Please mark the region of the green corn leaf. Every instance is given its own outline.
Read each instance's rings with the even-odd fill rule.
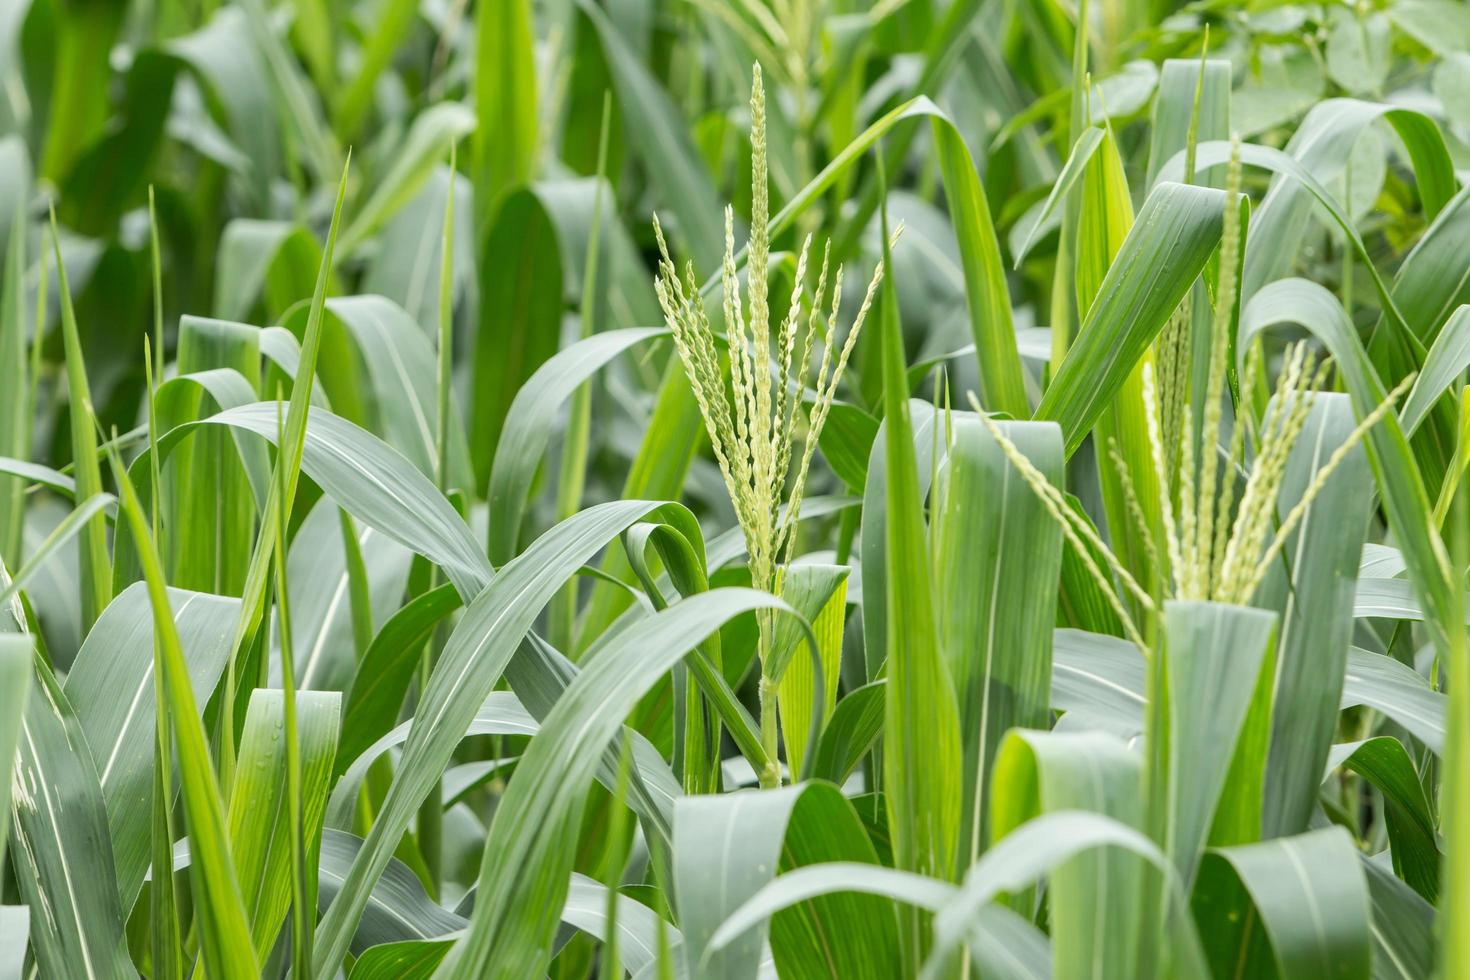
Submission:
[[[1195,155],[1200,143],[1228,140],[1231,134],[1232,64],[1229,60],[1203,58],[1199,59],[1168,59],[1161,68],[1150,133],[1147,186],[1151,189],[1163,176],[1164,167],[1183,153],[1185,167],[1165,179],[1184,179],[1186,169],[1193,169],[1188,182],[1224,187],[1226,174],[1219,168],[1207,173],[1199,172]],[[1202,426],[1208,378],[1210,328],[1214,319],[1207,288],[1203,279],[1195,281],[1188,303],[1188,336],[1191,350],[1188,374],[1191,414],[1196,431]]]
[[[222,41],[227,45],[240,45],[240,34],[246,31],[266,63],[273,86],[271,94],[277,117],[291,129],[287,139],[295,139],[306,162],[319,180],[326,182],[343,167],[343,160],[335,135],[324,122],[318,102],[309,91],[299,66],[271,23],[265,4],[259,0],[242,0],[245,24],[233,23],[234,32],[226,32]]]
[[[556,526],[513,562],[498,572],[488,587],[471,602],[441,653],[415,717],[401,770],[337,901],[333,903],[321,925],[315,959],[318,976],[329,976],[345,953],[368,891],[382,870],[411,817],[447,765],[455,744],[522,642],[535,617],[570,575],[625,527],[657,509],[659,504],[630,500],[591,508]]]
[[[758,774],[770,764],[757,724],[737,699],[726,680],[718,636],[710,636],[682,667],[689,672],[682,679],[678,668],[674,675],[674,697],[684,687],[684,704],[675,708],[674,719],[675,751],[675,761],[690,792],[717,785],[713,770],[719,759],[711,757],[710,746],[719,744],[722,723],[739,749]],[[698,525],[677,520],[681,515],[675,510],[663,524],[646,521],[633,525],[623,535],[624,552],[653,609],[667,608],[666,589],[671,587],[683,596],[706,592],[709,586]],[[803,603],[795,607],[806,621],[815,617],[823,588],[833,586],[833,577],[804,574],[800,579]],[[801,631],[783,620],[769,663],[795,650],[800,641]],[[819,728],[826,712],[816,710],[825,704],[810,687],[804,706],[809,724],[806,733]],[[641,714],[636,723],[646,731],[655,731],[662,723],[658,715]],[[705,712],[700,697],[705,697],[718,720],[704,718],[708,725],[699,723]],[[654,574],[655,558],[668,572],[666,584]],[[810,652],[804,663],[812,664]]]
[[[424,643],[437,625],[463,604],[453,585],[446,584],[419,596],[400,608],[378,631],[364,655],[347,697],[337,762],[338,774],[370,744],[393,727]]]
[[[610,893],[608,888],[590,878],[574,873],[571,877],[567,897],[561,912],[561,922],[603,942],[616,930],[620,958],[631,976],[643,976],[655,966],[659,928],[664,929],[670,943],[681,943],[681,934],[655,912],[639,902],[622,895],[616,896],[616,919],[610,923],[607,915]]]
[[[586,0],[578,0],[577,7],[598,38],[615,88],[630,147],[641,156],[663,190],[666,204],[679,218],[678,240],[703,274],[712,275],[720,266],[723,236],[716,193],[709,174],[685,127],[679,124],[679,113],[668,95],[634,54],[616,25],[603,8]]]
[[[365,424],[432,478],[436,472],[438,417],[435,348],[420,325],[401,307],[380,295],[330,297],[325,304],[331,324],[341,326],[346,345],[353,348],[366,370],[358,383],[364,388],[358,400]],[[451,401],[449,442],[451,486],[469,486],[469,453],[462,419]],[[286,321],[293,329],[303,321],[309,311],[300,307]],[[323,384],[333,378],[329,372]]]
[[[7,629],[5,638],[0,641],[0,688],[5,699],[4,729],[0,729],[0,759],[4,759],[4,779],[0,783],[0,808],[9,811],[11,788],[10,776],[22,730],[21,725],[25,712],[30,691],[33,642],[22,635],[10,635]],[[8,837],[9,827],[8,823],[0,829],[0,858],[4,853],[4,845]]]
[[[606,747],[625,716],[655,681],[708,635],[735,615],[765,607],[795,615],[774,596],[748,589],[719,589],[694,595],[614,635],[600,648],[558,701],[521,761],[521,771],[533,774],[533,779],[513,781],[488,834],[478,884],[479,890],[470,929],[441,971],[512,977],[546,968],[549,913],[563,901],[571,856],[566,850],[567,832],[581,808],[584,791]],[[816,644],[808,629],[806,641]]]
[[[1354,648],[1349,651],[1342,696],[1342,708],[1365,705],[1381,712],[1399,724],[1437,754],[1445,752],[1447,697],[1431,688],[1426,680],[1412,669],[1387,656]]]
[[[350,759],[342,759],[339,767],[342,771],[333,788],[329,802],[327,824],[339,829],[351,826],[357,791],[362,787],[372,765],[387,752],[404,744],[410,735],[412,723],[406,722],[395,727]],[[499,691],[488,696],[462,734],[462,739],[480,735],[531,735],[539,731],[539,724],[510,692]]]
[[[1369,977],[1371,956],[1368,889],[1349,834],[1341,828],[1330,828],[1295,836],[1208,852],[1202,865],[1193,903],[1197,917],[1216,926],[1201,933],[1215,975],[1254,975],[1263,970],[1282,976]]]
[[[896,290],[890,275],[882,283],[880,320],[885,414],[885,567],[887,591],[877,597],[885,602],[887,677],[884,784],[896,863],[900,869],[947,879],[954,874],[962,789],[959,723],[953,678],[940,648],[913,435]],[[922,959],[927,946],[924,923],[917,913],[909,914],[901,932],[905,959],[912,964]],[[885,219],[885,266],[892,268]]]
[[[477,193],[476,241],[481,243],[506,191],[531,178],[538,146],[537,95],[533,6],[529,0],[513,0],[476,10],[474,87],[478,121],[474,143]],[[411,12],[413,3],[398,3]]]
[[[1148,583],[1156,595],[1167,576],[1154,543],[1163,540],[1163,522],[1158,481],[1154,475],[1143,396],[1142,370],[1152,360],[1151,352],[1145,353],[1120,386],[1112,402],[1097,420],[1095,444],[1104,508],[1115,552],[1138,581]],[[1083,169],[1074,264],[1078,310],[1088,312],[1134,221],[1131,198],[1116,142],[1109,131]],[[1136,517],[1129,502],[1130,492],[1138,511]]]
[[[5,270],[3,287],[0,291],[0,358],[15,368],[11,388],[0,402],[0,456],[25,459],[30,455],[31,427],[25,330],[28,314],[24,285],[26,264],[26,224],[19,200],[7,201],[8,195],[0,194],[0,207],[12,206],[12,215],[6,219],[10,232],[4,256]],[[23,488],[18,480],[0,478],[0,556],[16,565],[21,559],[20,548],[23,532],[24,499]],[[0,140],[0,166],[22,173],[21,186],[29,183],[29,167],[23,144],[17,139]]]
[[[344,255],[350,254],[374,233],[418,192],[450,147],[474,131],[476,127],[475,112],[457,102],[444,102],[426,108],[416,119],[374,186],[373,191],[341,234],[338,246]],[[412,11],[412,5],[397,1],[394,6]],[[351,99],[354,89],[349,89],[347,99]]]
[[[485,486],[514,397],[539,367],[556,353],[564,300],[559,289],[547,290],[544,283],[560,283],[564,272],[556,227],[543,203],[530,188],[508,193],[488,231],[480,268],[482,300],[475,342],[474,389],[470,407],[470,428],[474,447],[477,485]]]
[[[53,212],[51,223],[53,253],[55,257],[61,306],[61,322],[65,354],[72,457],[76,468],[77,490],[82,497],[91,497],[103,491],[97,446],[94,411],[77,322]],[[111,564],[107,546],[105,519],[100,514],[86,521],[80,544],[80,562],[83,630],[89,629],[111,598]]]
[[[1119,739],[1097,732],[1045,732],[1016,729],[1005,736],[996,759],[992,812],[994,835],[999,840],[1042,813],[1081,810],[1098,813],[1136,829],[1142,822],[1140,758]],[[1139,969],[1137,944],[1150,935],[1143,930],[1137,891],[1147,869],[1136,855],[1117,849],[1078,854],[1057,865],[1050,874],[1049,887],[1055,967],[1058,975],[1136,975]]]
[[[475,595],[490,578],[490,567],[460,516],[429,480],[404,457],[370,433],[322,409],[313,408],[305,433],[301,469],[341,507],[361,522],[408,548],[425,554],[443,568],[462,595]],[[240,405],[194,423],[186,423],[172,429],[159,440],[158,453],[165,458],[180,441],[203,426],[224,426],[250,436],[246,443],[255,443],[254,436],[273,442],[277,439],[274,402]],[[130,477],[142,485],[148,479],[146,457],[140,456],[130,467]],[[266,500],[269,470],[262,466],[251,482],[259,481],[257,500]]]
[[[1438,899],[1441,856],[1436,836],[1434,815],[1415,765],[1403,743],[1391,736],[1377,736],[1363,741],[1333,747],[1328,764],[1330,768],[1345,766],[1363,777],[1383,795],[1392,866],[1395,873],[1429,902]]]
[[[201,914],[197,924],[205,969],[216,977],[251,977],[258,972],[247,919],[227,837],[225,811],[197,705],[159,560],[142,506],[122,465],[113,455],[111,468],[120,492],[120,513],[125,516],[135,538],[153,612],[155,635],[154,668],[162,678],[176,745],[187,832],[197,859],[190,866],[191,887]]]
[[[0,808],[7,812],[11,809],[11,776],[19,742],[23,732],[22,721],[30,692],[31,664],[35,655],[33,641],[24,634],[24,611],[18,602],[13,602],[0,613],[0,652],[0,676],[3,686],[7,720],[0,729],[0,771]],[[0,935],[6,944],[0,968],[8,976],[20,976],[27,956],[29,941],[29,906],[0,906]],[[7,821],[0,829],[0,846],[8,842],[10,827]],[[3,560],[0,560],[0,581],[9,580]],[[4,847],[0,847],[1,860]]]
[[[1193,131],[1196,142],[1226,139],[1229,135],[1231,61],[1224,59],[1171,58],[1165,60],[1160,70],[1158,94],[1154,105],[1150,128],[1149,167],[1146,185],[1151,188],[1157,182],[1162,166],[1177,153],[1187,148]]]
[[[1125,381],[1194,280],[1218,242],[1222,227],[1223,193],[1212,189],[1162,182],[1150,194],[1106,274],[1078,334],[1036,411],[1036,418],[1060,423],[1068,455],[1075,451],[1090,428]]]
[[[878,680],[858,688],[841,699],[836,705],[822,734],[813,768],[814,778],[824,779],[840,785],[847,779],[876,742],[884,723],[886,680]]]
[[[759,927],[711,949],[711,938],[733,912],[774,878],[776,871],[831,861],[852,861],[877,866],[877,856],[850,805],[829,785],[813,782],[776,790],[687,798],[676,807],[674,869],[689,975],[715,978],[750,976],[760,961],[764,933]],[[770,940],[778,969],[806,976],[894,976],[898,971],[897,919],[888,903],[867,896],[835,895],[778,912],[771,922]],[[816,937],[840,933],[857,925],[848,942],[824,945]]]
[[[1374,977],[1400,980],[1432,974],[1434,951],[1433,930],[1434,908],[1374,859],[1362,858],[1362,865],[1367,881],[1371,906]]]
[[[922,974],[926,979],[943,975],[943,968],[966,934],[975,916],[1001,893],[1021,891],[1065,861],[1102,846],[1125,849],[1154,867],[1161,882],[1168,912],[1165,975],[1202,978],[1208,975],[1200,949],[1200,941],[1184,907],[1184,896],[1170,859],[1140,832],[1116,820],[1100,814],[1074,810],[1058,810],[1032,819],[1003,838],[969,871],[958,893],[935,916],[935,949]]]
[[[428,980],[451,949],[453,938],[441,938],[432,940],[411,940],[384,944],[369,948],[355,964],[349,977],[358,980]]]
[[[1269,838],[1306,831],[1316,800],[1318,779],[1335,727],[1352,626],[1351,588],[1356,579],[1361,540],[1366,534],[1371,502],[1371,477],[1365,455],[1358,449],[1338,469],[1312,505],[1258,592],[1257,604],[1281,614],[1261,831]],[[1281,519],[1298,503],[1315,473],[1354,427],[1352,412],[1345,395],[1316,395],[1305,425],[1289,457],[1277,508]]]
[[[1322,206],[1334,223],[1343,233],[1366,268],[1383,308],[1385,325],[1375,333],[1373,340],[1378,362],[1389,364],[1394,377],[1402,377],[1425,357],[1424,342],[1404,317],[1387,283],[1377,269],[1360,235],[1340,204],[1312,174],[1290,155],[1270,147],[1249,144],[1239,147],[1242,163],[1265,168],[1291,178],[1284,187],[1298,185]],[[1198,165],[1201,170],[1228,162],[1231,150],[1229,142],[1211,142],[1198,147]],[[1165,167],[1167,175],[1174,173],[1180,162],[1178,155]],[[1259,246],[1254,250],[1248,246],[1245,255],[1261,254]],[[1254,293],[1242,290],[1242,297],[1251,297]],[[1238,353],[1247,349],[1238,345]]]
[[[1064,629],[1055,634],[1052,698],[1053,708],[1076,713],[1083,724],[1131,737],[1141,731],[1146,700],[1145,660],[1131,643],[1115,637]],[[1426,679],[1391,657],[1351,647],[1342,684],[1340,708],[1366,705],[1390,717],[1436,753],[1444,751],[1446,696],[1430,688]]]
[[[177,530],[167,536],[169,581],[183,588],[233,595],[241,592],[254,538],[255,499],[228,432],[206,432],[182,444],[172,456],[163,487],[164,527]],[[259,330],[248,325],[186,316],[180,319],[176,368],[180,376],[222,369],[234,370],[254,392],[259,371]],[[166,410],[157,421],[160,432],[210,413],[212,406],[203,389],[164,397]]]
[[[861,544],[860,557],[864,601],[863,622],[866,677],[873,680],[882,674],[887,655],[887,602],[886,531],[888,520],[887,487],[887,418],[880,424],[870,449],[863,492],[862,515],[864,533]],[[925,492],[934,471],[935,427],[940,421],[932,405],[917,399],[910,399],[912,443],[920,490]]]
[[[495,451],[488,492],[491,561],[503,563],[513,557],[529,490],[551,437],[556,408],[566,402],[583,382],[615,357],[647,339],[667,335],[667,331],[654,328],[637,328],[600,333],[576,342],[547,361],[519,387],[510,406]]]
[[[1400,422],[1407,436],[1412,437],[1421,424],[1427,419],[1432,408],[1440,398],[1450,392],[1460,377],[1470,364],[1470,306],[1462,305],[1452,313],[1441,328],[1424,360],[1422,368],[1400,411]]]
[[[230,660],[227,669],[223,707],[225,727],[222,754],[222,771],[227,786],[232,782],[234,734],[234,710],[239,660],[259,625],[271,562],[276,523],[282,511],[289,517],[295,496],[306,439],[306,431],[314,373],[321,342],[324,307],[350,162],[350,153],[338,185],[333,214],[313,295],[301,350],[300,365],[296,374],[276,466],[284,475],[283,479],[272,480],[243,584],[241,612],[235,630]],[[278,489],[284,487],[284,500]],[[134,528],[135,537],[142,533]]]
[[[39,657],[31,656],[33,640],[6,635],[5,645],[23,650],[34,666],[34,686],[21,718],[19,750],[15,755],[10,783],[11,824],[16,841],[9,851],[21,900],[33,910],[48,910],[49,914],[34,914],[31,923],[32,955],[39,971],[63,976],[79,968],[89,976],[124,978],[138,976],[127,954],[124,935],[125,919],[118,896],[111,851],[107,844],[107,819],[95,765],[73,710],[50,668]]]
[[[941,648],[954,678],[963,736],[964,781],[959,864],[968,867],[987,847],[990,774],[1004,734],[1012,728],[1046,728],[1050,720],[1051,646],[1062,545],[1062,531],[983,425],[967,412],[953,417],[953,440],[936,488],[935,584]],[[1050,423],[1006,422],[999,427],[1051,482],[1061,483],[1063,459],[1059,429]]]
[[[1470,189],[1462,187],[1437,215],[1403,260],[1394,278],[1393,296],[1402,314],[1424,343],[1429,344],[1436,340],[1448,316],[1461,305],[1470,300],[1469,283],[1457,258],[1464,246],[1470,229]]]
[[[1271,612],[1210,602],[1170,601],[1164,609],[1164,649],[1156,655],[1150,676],[1148,785],[1149,827],[1185,882],[1192,880],[1217,807],[1227,790],[1226,777],[1261,674],[1275,664],[1278,616]]]
[[[1433,526],[1423,480],[1395,415],[1390,413],[1364,437],[1366,449],[1391,527],[1399,540],[1413,586],[1425,607],[1428,632],[1448,672],[1452,702],[1446,716],[1450,724],[1445,743],[1444,805],[1449,850],[1453,851],[1458,840],[1470,841],[1470,774],[1470,732],[1466,732],[1457,703],[1470,696],[1465,684],[1456,685],[1455,678],[1467,673],[1463,601],[1451,575],[1444,547]],[[1342,307],[1330,293],[1304,280],[1286,279],[1263,288],[1241,314],[1241,340],[1246,343],[1259,332],[1282,322],[1296,323],[1310,330],[1331,352],[1360,419],[1387,395]],[[1451,916],[1457,908],[1470,907],[1470,871],[1464,872],[1451,860],[1445,883],[1444,907]],[[1447,934],[1443,946],[1443,969],[1454,970],[1459,963],[1470,963],[1470,938]]]
[[[51,490],[68,497],[74,498],[76,491],[75,481],[64,473],[46,466],[11,457],[0,457],[0,473],[18,478],[23,481]]]
[[[802,902],[846,892],[886,898],[901,906],[911,906],[931,912],[939,912],[958,891],[952,884],[906,872],[859,863],[829,862],[791,870],[770,882],[732,913],[711,938],[711,946],[718,950],[727,946],[748,930],[774,914]],[[1050,975],[1051,952],[1044,935],[1025,919],[1000,906],[984,906],[970,918],[966,940],[971,957],[985,976],[1014,980],[1036,980]]]
[[[1329,99],[1310,110],[1284,151],[1320,182],[1342,169],[1361,130],[1381,117],[1395,129],[1408,151],[1428,218],[1438,213],[1452,195],[1456,184],[1442,135],[1436,123],[1422,113],[1385,104],[1348,99]],[[1253,234],[1253,251],[1247,255],[1242,294],[1247,297],[1286,271],[1290,257],[1298,251],[1310,208],[1310,196],[1300,181],[1277,179],[1261,207]]]
[[[706,441],[706,430],[687,378],[676,359],[666,366],[649,420],[647,432],[634,457],[621,488],[623,499],[668,499],[679,495],[698,448]],[[592,594],[583,613],[573,653],[579,654],[631,605],[631,598],[626,589],[603,583]],[[634,576],[622,552],[611,552],[603,560],[599,570],[620,582],[632,581]]]
[[[237,218],[226,225],[221,235],[216,265],[214,315],[222,320],[245,321],[257,306],[263,306],[270,317],[276,317],[308,290],[321,258],[321,247],[308,229],[294,222],[245,218]]]
[[[359,631],[371,639],[373,622],[356,622],[359,612],[373,620],[395,606],[403,596],[412,560],[411,552],[371,527],[350,528],[350,545],[344,540],[343,513],[330,499],[319,501],[305,517],[289,547],[288,585],[295,680],[300,689],[343,690],[361,670],[357,641]],[[282,644],[278,633],[271,643],[278,650]],[[280,670],[273,668],[272,677],[278,676]]]
[[[99,619],[99,624],[82,644],[63,687],[94,757],[105,803],[119,891],[125,909],[133,907],[149,866],[149,829],[146,803],[152,792],[156,725],[153,610],[145,584],[137,583],[120,593]],[[231,626],[238,613],[238,600],[185,590],[169,589],[169,600],[197,706],[203,709],[219,682],[228,653]]]
[[[1055,215],[1058,206],[1067,200],[1099,148],[1107,137],[1107,131],[1099,126],[1089,126],[1077,138],[1044,203],[1033,218],[1029,215],[1014,227],[1012,240],[1013,264],[1018,267],[1030,252],[1035,240],[1046,228],[1054,228],[1059,220]],[[1025,230],[1024,238],[1018,233]]]
[[[981,380],[980,403],[988,409],[1021,417],[1029,413],[1011,313],[1011,302],[989,204],[969,151],[956,128],[936,118],[931,126],[960,251],[967,302]]]
[[[372,106],[376,86],[381,74],[400,45],[417,11],[416,6],[406,0],[391,0],[378,8],[378,19],[366,36],[366,41],[356,73],[339,93],[327,93],[336,97],[336,107],[333,120],[334,126],[349,138],[356,133]]]
[[[804,773],[812,727],[814,698],[823,705],[819,716],[823,723],[831,716],[837,696],[847,604],[847,568],[804,563],[790,566],[782,575],[781,596],[810,622],[819,642],[818,654],[821,662],[821,691],[814,690],[817,682],[810,657],[799,654],[800,642],[794,622],[787,620],[780,624],[768,668],[773,675],[779,677],[779,717],[788,765],[793,772]]]
[[[91,141],[99,135],[106,121],[107,53],[117,38],[123,21],[123,11],[102,5],[88,5],[58,13],[54,30],[58,36],[55,71],[68,82],[56,94],[40,160],[40,172],[55,184],[62,180]]]
[[[242,894],[251,912],[251,930],[256,956],[265,961],[275,943],[293,894],[290,866],[291,837],[299,831],[306,841],[307,860],[315,866],[340,721],[340,696],[334,692],[301,691],[298,695],[298,734],[302,771],[302,828],[291,827],[286,804],[286,751],[283,737],[284,693],[277,689],[259,689],[252,693],[240,746],[238,783],[229,811],[230,848],[240,877]]]
[[[371,949],[393,943],[431,939],[450,935],[465,928],[467,921],[463,916],[447,910],[430,899],[416,873],[400,861],[391,860],[373,889],[351,947],[353,954],[361,959]],[[327,828],[322,831],[319,865],[319,902],[325,906],[333,902],[353,861],[363,844],[362,839],[344,831]]]
[[[116,502],[111,494],[99,492],[81,503],[64,517],[32,552],[26,563],[18,569],[13,580],[6,582],[0,590],[0,605],[4,605],[18,595],[46,564],[47,560],[66,544],[79,535],[86,535],[94,520],[103,520],[104,512]]]

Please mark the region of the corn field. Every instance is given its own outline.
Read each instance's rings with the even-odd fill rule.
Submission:
[[[1470,4],[1442,0],[0,0],[0,978],[286,978],[1125,980],[1468,980],[1470,954]]]

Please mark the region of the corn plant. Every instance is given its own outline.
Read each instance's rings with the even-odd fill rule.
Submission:
[[[1464,593],[1470,558],[1470,203],[1470,9],[1449,0],[1299,4],[958,0],[448,0],[13,0],[0,14],[0,798],[0,977],[1001,978],[1464,978],[1470,968],[1470,686]]]

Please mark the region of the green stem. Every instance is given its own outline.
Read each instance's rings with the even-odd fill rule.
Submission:
[[[428,883],[430,894],[435,898],[439,897],[442,878],[442,859],[443,793],[442,782],[436,782],[420,806],[417,822],[417,843],[429,879]],[[425,690],[432,662],[432,652],[426,651],[421,676],[424,682],[420,690]]]
[[[763,673],[759,682],[760,714],[760,724],[762,745],[767,761],[760,773],[760,784],[762,788],[778,788],[781,784],[779,756],[778,697],[778,683]]]
[[[288,820],[291,831],[290,863],[292,895],[290,918],[292,971],[295,976],[307,976],[311,962],[315,916],[307,897],[309,892],[306,839],[303,823],[302,778],[297,711],[292,626],[289,603],[287,536],[290,510],[284,506],[277,509],[274,556],[277,617],[282,677]],[[285,466],[277,466],[276,471],[276,489],[283,501],[287,496]],[[277,400],[277,445],[285,445],[283,412]]]

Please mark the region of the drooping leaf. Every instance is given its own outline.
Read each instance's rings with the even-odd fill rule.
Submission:
[[[1280,976],[1370,977],[1369,892],[1349,834],[1341,828],[1328,829],[1208,852],[1202,864],[1193,902],[1197,920],[1211,924],[1200,932],[1215,975],[1250,975],[1269,970]]]
[[[709,940],[729,915],[774,877],[777,871],[827,861],[858,861],[877,865],[877,857],[851,808],[829,784],[807,783],[783,789],[687,798],[675,810],[675,872],[689,976],[748,977],[760,962],[764,936],[756,928],[714,950]],[[897,921],[886,902],[853,896],[834,896],[777,913],[771,924],[771,941],[778,968],[805,976],[892,976],[898,969]],[[816,937],[846,935],[846,942],[823,943]]]
[[[322,922],[314,963],[319,977],[330,975],[344,955],[368,893],[414,813],[447,766],[454,746],[510,661],[538,613],[569,576],[623,528],[658,508],[657,504],[629,500],[590,508],[550,530],[513,562],[502,568],[468,607],[439,658],[417,710],[399,773],[339,896]]]
[[[769,594],[743,589],[716,589],[689,597],[614,634],[598,649],[550,712],[517,769],[521,779],[513,780],[487,836],[471,928],[442,969],[480,974],[491,970],[508,977],[546,969],[545,937],[551,922],[547,912],[559,907],[564,897],[571,856],[566,850],[568,833],[580,811],[588,782],[623,718],[662,674],[734,615],[764,607],[789,612],[791,608]]]

